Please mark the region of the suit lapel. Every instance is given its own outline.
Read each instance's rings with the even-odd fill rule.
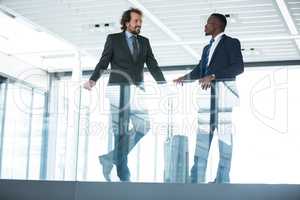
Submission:
[[[121,38],[122,44],[125,50],[125,51],[132,62],[134,63],[133,57],[129,48],[127,41],[125,32],[124,31],[121,35],[122,37]]]
[[[224,42],[224,38],[225,40],[226,35],[224,34],[216,47],[212,56],[211,60],[209,64],[209,68],[213,62],[215,58],[216,53],[220,48],[223,44]]]
[[[138,60],[142,58],[142,57],[144,46],[142,38],[138,35],[137,39],[138,37],[139,49],[139,53],[137,61],[140,61]]]

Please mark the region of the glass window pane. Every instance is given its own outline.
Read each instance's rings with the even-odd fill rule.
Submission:
[[[5,119],[4,139],[3,146],[2,169],[2,178],[23,179],[27,178],[26,177],[27,161],[28,157],[27,152],[28,146],[28,142],[30,118],[31,90],[32,89],[16,84],[8,84],[6,112]]]
[[[40,173],[41,152],[43,124],[44,108],[44,104],[45,94],[34,91],[33,102],[32,114],[31,129],[30,147],[29,156],[29,168],[28,179],[39,179]]]

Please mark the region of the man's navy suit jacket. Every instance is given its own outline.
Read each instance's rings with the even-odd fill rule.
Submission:
[[[209,65],[206,71],[203,62],[204,56],[208,54],[204,53],[207,51],[208,45],[204,47],[201,59],[199,63],[189,74],[185,75],[185,80],[194,80],[202,78],[205,76],[214,74],[216,80],[235,80],[236,76],[244,72],[244,66],[240,43],[238,39],[232,38],[224,34],[218,44],[213,54]]]

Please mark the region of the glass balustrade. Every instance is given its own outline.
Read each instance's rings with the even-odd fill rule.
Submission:
[[[280,76],[276,76],[277,69],[263,71],[259,74],[249,71],[238,81],[226,80],[219,80],[206,90],[202,89],[198,82],[184,82],[182,86],[169,82],[165,84],[156,84],[147,74],[144,85],[107,85],[107,76],[102,77],[91,91],[83,89],[82,85],[89,77],[84,76],[81,82],[73,82],[70,77],[52,78],[50,89],[47,93],[11,82],[2,82],[0,89],[1,167],[1,179],[21,179],[75,181],[106,181],[117,182],[121,181],[167,183],[299,183],[300,178],[298,153],[300,148],[297,120],[299,95],[291,91],[296,90],[297,73],[291,73],[287,82]],[[167,72],[167,79],[172,80],[178,76],[179,72]]]

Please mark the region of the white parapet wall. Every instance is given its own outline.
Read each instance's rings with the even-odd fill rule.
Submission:
[[[0,52],[0,74],[8,76],[16,79],[21,80],[29,84],[47,91],[48,85],[48,73],[44,70],[36,66],[34,66],[19,59],[13,56]]]

